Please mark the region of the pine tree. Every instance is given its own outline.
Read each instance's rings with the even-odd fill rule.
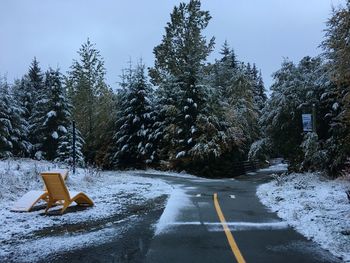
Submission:
[[[115,143],[112,149],[112,161],[115,166],[122,167],[142,167],[146,164],[151,163],[154,159],[155,150],[151,139],[153,122],[151,101],[152,91],[144,72],[144,66],[141,62],[135,69],[129,69],[129,73],[126,82],[124,82],[124,100],[122,103],[121,112],[118,113],[119,118],[116,125],[117,130],[114,136]]]

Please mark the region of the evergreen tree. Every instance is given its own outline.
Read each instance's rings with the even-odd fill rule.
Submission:
[[[116,100],[117,100],[116,96],[111,89],[102,89],[101,95],[97,99],[97,117],[99,121],[99,129],[95,132],[96,140],[96,154],[94,159],[95,163],[99,166],[103,166],[108,154],[108,148],[112,142],[114,134],[115,128],[116,117],[114,113],[117,112]]]
[[[220,106],[221,112],[218,110],[218,116],[224,116],[229,126],[235,130],[235,140],[237,145],[240,145],[241,150],[246,151],[252,142],[258,138],[258,128],[257,124],[258,114],[258,109],[256,104],[254,95],[256,82],[253,77],[256,75],[256,80],[258,77],[256,67],[251,68],[250,63],[246,66],[235,59],[234,51],[229,47],[226,41],[221,52],[223,57],[215,62],[214,69],[212,73],[213,77],[213,82]]]
[[[8,93],[8,88],[6,84],[1,81],[1,78],[0,81],[0,158],[2,158],[12,156],[12,151],[11,153],[13,146],[11,140],[10,141],[12,127],[11,120],[11,114],[10,109],[11,99]]]
[[[34,58],[29,68],[28,73],[19,80],[16,80],[13,86],[13,93],[16,99],[16,103],[20,109],[20,116],[23,120],[25,125],[27,125],[26,129],[28,132],[26,136],[29,138],[30,144],[27,146],[31,149],[29,152],[31,156],[36,152],[35,145],[37,145],[40,138],[37,134],[35,127],[37,111],[39,111],[38,101],[42,99],[41,94],[43,91],[43,75],[39,66],[39,63],[36,58]]]
[[[40,122],[40,118],[43,111],[44,111],[46,101],[45,100],[46,93],[44,89],[43,75],[39,66],[39,62],[34,58],[28,72],[27,76],[28,80],[24,82],[29,86],[25,88],[26,96],[25,94],[26,104],[26,108],[28,116],[29,130],[29,138],[32,145],[33,145],[32,154],[34,154],[38,151],[39,143],[40,139],[41,141],[41,136],[39,132],[40,127],[38,127],[38,122]]]
[[[67,132],[62,134],[59,138],[58,140],[58,144],[55,161],[59,162],[63,162],[68,164],[71,165],[73,164],[73,127],[74,126],[70,125],[67,128]],[[75,148],[76,164],[80,165],[84,165],[84,157],[82,152],[82,148],[84,143],[84,141],[81,136],[80,132],[77,128],[75,131]]]
[[[324,103],[328,104],[328,108],[329,112],[326,114],[329,119],[331,136],[327,142],[329,150],[331,149],[332,160],[329,164],[330,170],[332,174],[336,174],[340,172],[348,162],[350,151],[350,72],[350,48],[349,44],[350,20],[350,1],[346,0],[346,5],[337,9],[333,9],[332,15],[327,24],[325,39],[322,44],[328,64],[327,67],[330,79],[332,83],[327,85],[328,89],[324,94],[323,99]]]
[[[22,116],[24,111],[18,103],[14,98],[9,92],[9,87],[5,79],[3,82],[0,78],[0,157],[19,156],[24,157],[29,153],[30,149],[30,144],[27,140],[28,129],[27,131],[28,124]]]
[[[264,108],[262,116],[260,120],[261,124],[265,129],[265,133],[271,143],[271,149],[273,149],[276,155],[283,156],[291,161],[291,167],[295,169],[299,169],[299,164],[302,162],[303,156],[302,150],[300,146],[304,140],[303,135],[301,116],[302,113],[311,113],[313,103],[318,108],[320,107],[319,96],[321,90],[319,84],[320,76],[319,71],[322,67],[322,60],[319,58],[304,57],[297,66],[289,61],[284,61],[280,70],[274,73],[274,82],[271,88],[272,92],[268,105]],[[309,144],[302,144],[306,146]]]
[[[39,155],[41,151],[44,157],[49,160],[54,160],[57,155],[57,151],[60,137],[65,136],[70,125],[70,119],[71,115],[70,110],[70,106],[68,102],[66,92],[62,84],[62,77],[59,70],[50,69],[46,72],[45,83],[45,88],[46,94],[42,94],[43,98],[41,101],[45,100],[45,106],[41,109],[45,109],[42,115],[38,118],[40,126],[37,133],[41,135],[40,146],[38,150]]]
[[[29,85],[29,80],[28,75],[25,75],[20,79],[15,80],[13,87],[13,93],[15,98],[19,105],[23,110],[23,112],[22,117],[28,122],[35,104],[31,88],[31,85]]]
[[[78,51],[80,58],[79,60],[74,60],[66,82],[71,100],[73,105],[73,119],[76,120],[77,126],[81,133],[85,141],[83,152],[88,162],[94,162],[96,154],[101,143],[98,133],[100,129],[104,130],[106,129],[105,125],[111,121],[102,118],[99,113],[103,112],[104,115],[106,110],[102,111],[99,107],[101,104],[106,109],[103,98],[108,98],[111,94],[105,82],[105,77],[106,71],[104,66],[104,62],[99,52],[92,43],[88,39]]]
[[[261,72],[259,72],[255,64],[253,64],[253,66],[250,71],[248,73],[252,83],[253,87],[254,104],[257,109],[258,109],[259,113],[260,113],[264,106],[267,99],[265,92],[264,84],[262,79]]]
[[[143,167],[144,165],[153,161],[155,153],[151,138],[153,123],[151,101],[152,91],[144,72],[144,64],[140,64],[134,69],[129,69],[129,74],[125,83],[124,81],[124,100],[122,103],[121,112],[118,113],[119,118],[116,125],[117,130],[114,136],[115,143],[112,149],[112,161],[115,166],[122,167]]]
[[[211,141],[208,137],[210,129],[204,129],[208,126],[216,127],[211,122],[207,103],[209,95],[209,87],[203,84],[203,73],[205,60],[213,48],[214,42],[214,38],[207,41],[201,32],[207,27],[208,23],[211,18],[209,12],[200,10],[201,5],[200,1],[192,0],[188,4],[182,3],[177,7],[175,7],[171,15],[171,22],[168,23],[165,29],[166,32],[164,36],[161,44],[154,48],[154,53],[156,58],[154,67],[150,71],[153,83],[159,86],[158,93],[165,97],[159,99],[164,110],[165,118],[164,118],[165,124],[163,138],[167,141],[169,152],[167,153],[169,160],[189,161],[200,158],[212,152],[216,151],[207,144],[208,147],[202,147],[206,142]]]

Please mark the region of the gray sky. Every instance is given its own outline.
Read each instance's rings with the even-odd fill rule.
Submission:
[[[167,0],[60,0],[0,0],[0,75],[7,75],[8,81],[12,83],[14,78],[18,78],[25,74],[34,56],[39,60],[42,69],[45,70],[50,66],[54,68],[59,67],[63,73],[67,71],[73,60],[78,58],[77,51],[81,45],[89,37],[104,58],[107,71],[107,82],[115,89],[122,68],[126,66],[129,58],[136,62],[141,56],[148,67],[152,66],[154,61],[153,48],[160,43],[166,23],[174,6],[182,1]],[[267,88],[272,83],[271,74],[279,68],[283,58],[287,57],[296,62],[306,55],[314,56],[322,52],[318,47],[324,35],[325,22],[330,15],[332,3],[336,7],[345,0],[202,0],[202,9],[211,11],[212,19],[205,33],[209,37],[216,36],[216,49],[210,57],[211,62],[218,57],[218,53],[225,38],[236,52],[238,59],[247,62],[255,62],[262,71]]]

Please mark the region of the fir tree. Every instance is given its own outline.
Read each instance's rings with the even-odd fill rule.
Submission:
[[[200,10],[201,5],[200,1],[192,0],[188,4],[182,3],[177,7],[175,7],[171,15],[171,22],[168,23],[165,29],[166,33],[163,37],[162,43],[153,49],[156,58],[155,65],[150,71],[153,83],[159,86],[160,91],[158,93],[167,96],[160,100],[164,103],[162,106],[170,116],[166,120],[163,137],[167,138],[169,147],[168,155],[170,159],[186,159],[194,157],[198,152],[195,147],[205,133],[198,125],[204,126],[202,122],[210,121],[205,115],[208,98],[208,87],[201,83],[205,60],[213,48],[214,42],[214,37],[208,41],[201,33],[207,26],[211,18],[209,12]]]
[[[12,150],[13,146],[11,140],[10,140],[12,128],[10,107],[11,101],[10,103],[11,99],[8,93],[8,86],[0,80],[0,157],[2,158],[12,156]]]
[[[27,121],[29,125],[29,139],[32,145],[32,149],[31,152],[32,156],[40,151],[40,141],[42,138],[40,132],[42,120],[42,116],[45,109],[47,100],[46,95],[46,91],[44,90],[43,75],[39,66],[39,62],[38,62],[35,57],[29,69],[27,76],[24,77],[24,83],[28,87],[24,87],[25,97],[24,95],[26,113],[28,117]]]
[[[115,144],[113,148],[112,161],[117,167],[143,167],[144,165],[153,161],[155,152],[152,143],[151,138],[153,121],[152,116],[151,98],[152,92],[150,86],[147,81],[144,71],[144,65],[140,64],[134,69],[129,69],[129,75],[126,84],[124,81],[124,96],[125,100],[122,103],[121,112],[118,113],[119,118],[116,125],[117,127],[117,131],[114,136]]]
[[[30,150],[30,144],[27,140],[28,129],[27,131],[28,124],[22,116],[24,111],[15,99],[9,92],[9,86],[6,81],[2,81],[0,78],[0,156],[4,157],[13,156],[20,156],[22,157],[27,156]]]
[[[261,72],[259,72],[255,64],[253,64],[253,66],[248,74],[253,86],[254,106],[258,109],[259,113],[260,113],[264,106],[267,99],[265,92],[264,84],[262,78]]]
[[[57,155],[57,151],[60,137],[65,136],[68,131],[68,127],[70,126],[70,121],[71,115],[70,110],[70,106],[68,102],[66,92],[62,84],[62,77],[59,70],[50,69],[46,72],[45,85],[45,91],[47,92],[45,95],[45,110],[40,118],[41,128],[37,131],[43,137],[40,141],[40,146],[39,151],[41,151],[46,159],[51,160],[55,159]]]
[[[255,85],[256,82],[253,77],[255,73],[251,72],[257,72],[256,67],[251,68],[250,63],[246,66],[235,59],[233,49],[230,49],[228,44],[225,42],[221,52],[222,58],[216,61],[211,74],[213,75],[212,80],[216,95],[217,96],[221,111],[217,111],[218,116],[224,116],[228,126],[235,130],[235,144],[240,145],[240,149],[245,151],[258,136],[258,128],[257,124],[258,112],[256,104],[254,99]]]
[[[101,143],[98,132],[102,129],[102,132],[106,130],[106,124],[110,123],[110,120],[102,119],[102,116],[98,116],[101,112],[105,115],[106,110],[101,110],[100,105],[103,105],[104,109],[109,108],[109,103],[106,108],[104,98],[108,99],[112,94],[105,82],[105,77],[106,71],[104,66],[104,62],[99,52],[88,38],[87,42],[82,45],[78,52],[80,59],[78,60],[74,60],[67,78],[66,82],[73,107],[73,119],[76,120],[77,126],[81,133],[85,141],[83,149],[84,154],[88,162],[95,162],[96,154]]]

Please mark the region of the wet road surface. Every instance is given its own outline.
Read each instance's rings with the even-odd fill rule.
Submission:
[[[240,262],[279,262],[288,263],[296,262],[300,263],[327,262],[342,262],[313,242],[306,239],[295,231],[260,203],[255,193],[258,185],[271,179],[267,173],[257,173],[233,179],[214,180],[195,178],[187,178],[164,176],[164,180],[184,192],[186,201],[177,212],[175,217],[158,231],[156,225],[164,210],[166,203],[166,198],[159,200],[137,215],[129,217],[112,227],[123,229],[118,236],[111,238],[111,241],[105,244],[81,249],[58,255],[54,255],[44,262],[76,262],[146,262],[151,263],[164,262],[168,263],[175,262]],[[218,207],[214,205],[214,194],[226,223],[227,228],[224,232],[223,223],[218,216]],[[138,174],[142,176],[159,178],[160,175]],[[235,245],[227,238],[230,232]]]

